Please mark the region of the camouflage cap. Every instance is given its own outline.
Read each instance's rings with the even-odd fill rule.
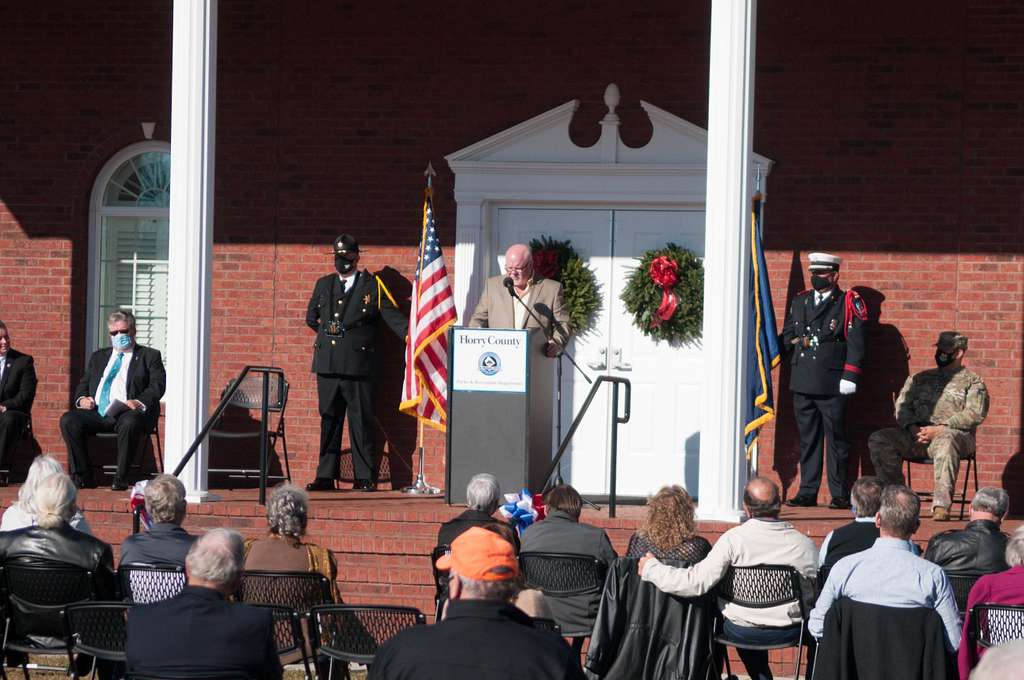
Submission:
[[[966,350],[968,346],[968,337],[960,332],[954,331],[944,331],[939,334],[938,340],[935,346],[941,349],[953,351],[959,349]]]

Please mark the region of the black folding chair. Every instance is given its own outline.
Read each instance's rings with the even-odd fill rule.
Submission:
[[[127,673],[124,680],[255,680],[253,676],[240,672],[225,672],[217,674],[206,674],[184,673],[179,674],[169,673],[163,673],[156,675],[133,673]]]
[[[947,572],[947,576],[952,587],[958,610],[962,618],[966,610],[967,604],[970,591],[981,575],[979,574],[960,574]]]
[[[545,596],[553,598],[561,598],[600,593],[603,588],[607,572],[607,564],[594,556],[566,553],[522,552],[519,557],[521,571],[528,586],[541,589]],[[573,650],[580,652],[589,632],[583,635],[570,633],[565,635],[573,639]],[[556,620],[563,629],[567,628],[563,621],[559,621],[556,613]]]
[[[264,604],[288,607],[305,616],[313,606],[333,603],[330,581],[323,575],[315,572],[244,571],[235,595],[239,601],[251,604]]]
[[[155,468],[153,475],[163,473],[163,455],[159,424],[160,416],[154,422],[152,428],[148,433],[152,440]],[[143,454],[140,439],[139,448],[135,452],[135,461],[129,461],[129,471],[138,472],[143,467],[140,458]],[[115,476],[117,468],[117,464],[107,464],[100,466],[101,473],[107,476]],[[115,432],[99,432],[94,435],[97,439],[109,440],[115,440],[119,434]]]
[[[273,372],[268,375],[269,384],[267,406],[268,413],[278,413],[276,428],[268,423],[267,434],[268,451],[273,455],[278,439],[282,444],[285,471],[284,475],[267,475],[267,479],[291,479],[285,427],[285,412],[288,400],[289,384],[284,378],[283,372]],[[253,373],[247,375],[228,403],[229,407],[250,411],[261,411],[263,399],[262,392],[263,373]],[[257,439],[257,445],[261,433],[259,428],[242,430],[224,429],[224,414],[231,412],[227,408],[210,431],[208,437],[225,440]],[[248,468],[209,468],[210,473],[226,474],[230,477],[248,478],[259,475],[260,470]],[[230,380],[221,393],[224,397],[235,381]]]
[[[731,567],[716,588],[716,596],[725,602],[748,608],[762,609],[794,604],[798,605],[802,621],[800,635],[796,643],[784,643],[764,645],[741,643],[731,639],[721,629],[715,634],[714,641],[719,644],[744,649],[762,651],[798,647],[793,676],[794,680],[798,679],[807,632],[806,627],[807,614],[803,600],[800,574],[793,567],[785,565],[759,565],[750,567]],[[727,676],[734,679],[727,652],[725,656]]]
[[[183,567],[174,565],[121,564],[118,571],[122,597],[125,601],[132,604],[146,604],[169,599],[179,594],[187,583]]]
[[[94,600],[96,594],[92,572],[63,562],[41,559],[28,563],[9,561],[2,566],[6,611],[2,651],[6,658],[9,651],[25,655],[25,661],[21,666],[26,679],[30,668],[67,673],[68,668],[28,664],[28,654],[66,655],[68,642],[66,638],[62,612],[68,604]],[[59,644],[42,644],[28,637],[59,639]]]
[[[70,604],[65,607],[63,616],[69,666],[72,670],[72,678],[78,678],[75,660],[78,653],[93,657],[93,671],[95,671],[97,659],[113,663],[125,663],[126,625],[126,617],[131,605],[121,602],[103,602],[97,601]]]
[[[312,676],[309,657],[306,650],[306,643],[298,613],[292,608],[274,605],[256,604],[254,606],[270,610],[272,614],[274,630],[274,636],[277,652],[282,660],[282,664],[288,663],[294,654],[299,654],[307,680],[312,680]]]
[[[439,570],[436,565],[437,560],[444,555],[450,553],[450,546],[446,544],[442,544],[435,547],[432,551],[430,559],[435,588],[435,622],[440,621],[444,605],[448,598],[448,586],[449,570]]]
[[[380,646],[401,631],[412,626],[426,624],[426,617],[417,609],[409,607],[362,605],[325,605],[314,607],[310,612],[314,659],[320,653],[330,658],[328,680],[333,676],[334,662],[370,664]]]
[[[997,646],[1007,642],[1024,639],[1024,606],[1014,605],[980,604],[973,607],[970,614],[971,624],[969,630],[969,637],[978,645],[985,648]]]

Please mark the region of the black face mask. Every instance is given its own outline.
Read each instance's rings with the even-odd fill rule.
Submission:
[[[939,368],[945,368],[956,360],[956,353],[947,353],[940,350],[936,350],[934,358],[936,363]]]
[[[335,267],[338,272],[343,275],[348,274],[355,267],[355,262],[352,260],[336,254],[335,259]]]
[[[828,278],[818,275],[811,275],[811,285],[815,291],[821,292],[831,287],[832,283]]]

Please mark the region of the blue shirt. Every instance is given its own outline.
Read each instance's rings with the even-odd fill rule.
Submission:
[[[877,539],[870,549],[846,557],[838,561],[829,573],[828,578],[809,617],[808,629],[817,640],[822,637],[825,617],[833,602],[843,596],[858,602],[901,608],[925,607],[937,610],[945,627],[947,648],[953,652],[959,647],[961,635],[958,612],[952,588],[947,577],[941,568],[913,554],[907,540],[881,537]]]

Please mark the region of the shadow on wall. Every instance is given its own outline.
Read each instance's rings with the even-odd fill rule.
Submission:
[[[399,489],[410,484],[414,476],[413,471],[417,432],[417,420],[411,416],[383,417],[395,413],[401,400],[401,387],[404,370],[403,354],[405,349],[405,339],[397,337],[382,321],[377,336],[377,369],[374,396],[374,411],[378,419],[377,442],[380,459],[378,471],[379,478],[383,483],[389,479],[393,488]],[[412,283],[394,268],[386,267],[376,273],[398,303],[401,310],[407,317],[409,311],[407,301],[412,295]]]
[[[800,448],[799,435],[792,409],[792,394],[789,388],[792,355],[780,340],[781,361],[778,376],[778,394],[776,410],[774,449],[774,468],[780,479],[783,498],[787,498],[789,489],[799,482],[799,470]],[[804,290],[804,276],[799,250],[794,250],[792,255],[785,299],[785,309],[787,314],[793,299],[800,291]],[[783,328],[779,326],[780,334]]]

